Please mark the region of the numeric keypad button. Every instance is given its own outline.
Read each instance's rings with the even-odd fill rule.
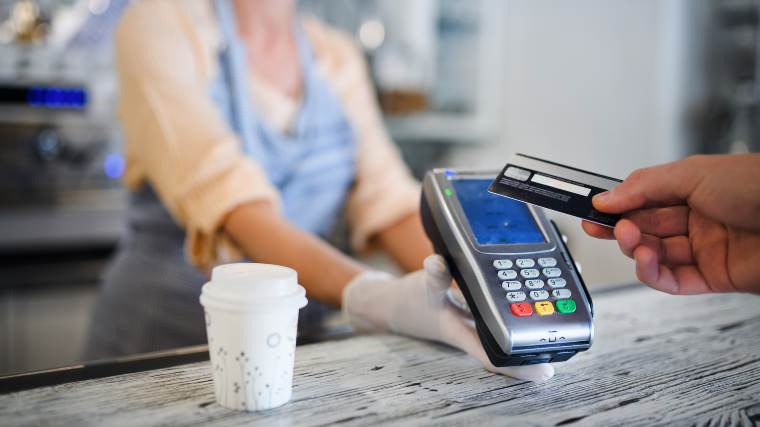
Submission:
[[[530,279],[532,280],[527,280],[526,279],[525,284],[528,289],[538,289],[543,288],[544,284],[543,280],[537,279]]]
[[[514,270],[499,270],[497,274],[500,280],[512,280],[516,278],[518,273]]]
[[[522,259],[518,259],[515,261],[516,265],[520,268],[531,268],[535,266],[535,261],[532,259],[528,258],[524,258]]]
[[[552,296],[558,299],[566,299],[570,298],[572,294],[570,290],[566,289],[554,289],[552,292]]]
[[[544,290],[533,290],[535,291],[530,291],[530,293],[529,294],[532,300],[537,301],[547,300],[549,298],[549,294],[548,291]]]
[[[524,269],[520,271],[521,276],[526,279],[533,279],[538,277],[540,272],[536,269]]]
[[[561,314],[570,314],[576,312],[576,304],[574,300],[570,299],[564,299],[556,301],[557,309]]]
[[[557,265],[557,261],[555,258],[551,257],[546,257],[542,258],[538,258],[538,264],[542,267],[554,267]]]
[[[544,316],[553,315],[555,312],[553,304],[549,301],[541,301],[535,303],[536,313],[540,316]]]
[[[498,270],[508,269],[512,268],[513,264],[512,260],[506,259],[498,259],[493,261],[493,267],[497,269]]]
[[[532,315],[533,311],[532,306],[528,303],[516,303],[510,304],[510,309],[513,314],[518,317],[528,317]]]
[[[515,291],[521,289],[522,285],[520,281],[503,281],[501,287],[506,291]]]
[[[553,267],[549,267],[551,268],[545,268],[543,269],[543,273],[546,277],[551,278],[555,278],[561,276],[561,269]]]
[[[547,280],[548,284],[551,288],[564,288],[566,285],[566,280],[562,278],[552,278]]]
[[[526,300],[526,295],[524,292],[516,291],[514,292],[507,292],[506,296],[509,302],[521,302]]]

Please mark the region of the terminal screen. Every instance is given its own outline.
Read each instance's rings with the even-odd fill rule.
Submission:
[[[543,234],[537,225],[529,209],[524,203],[504,197],[495,195],[487,191],[491,181],[486,179],[453,179],[451,182],[459,202],[470,226],[471,231],[479,245],[521,244],[544,243],[545,239]]]

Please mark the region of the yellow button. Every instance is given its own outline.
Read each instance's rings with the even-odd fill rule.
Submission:
[[[542,316],[551,315],[555,312],[553,304],[549,301],[541,301],[535,303],[535,308],[537,314]]]

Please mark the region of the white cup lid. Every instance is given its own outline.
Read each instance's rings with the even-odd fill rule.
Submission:
[[[211,281],[204,285],[202,289],[202,300],[212,300],[228,304],[251,305],[270,304],[274,302],[293,300],[297,302],[303,301],[302,307],[305,303],[305,291],[298,283],[297,272],[291,268],[275,265],[255,263],[237,263],[218,266],[212,270]]]

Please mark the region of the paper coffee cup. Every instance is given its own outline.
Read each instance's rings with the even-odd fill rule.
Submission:
[[[291,397],[298,314],[299,309],[306,305],[305,290],[297,282],[297,273],[290,268],[268,264],[240,263],[219,266],[213,269],[211,281],[203,286],[200,301],[204,308],[211,365],[216,400],[221,405],[233,409],[255,411],[278,407],[288,402]]]

